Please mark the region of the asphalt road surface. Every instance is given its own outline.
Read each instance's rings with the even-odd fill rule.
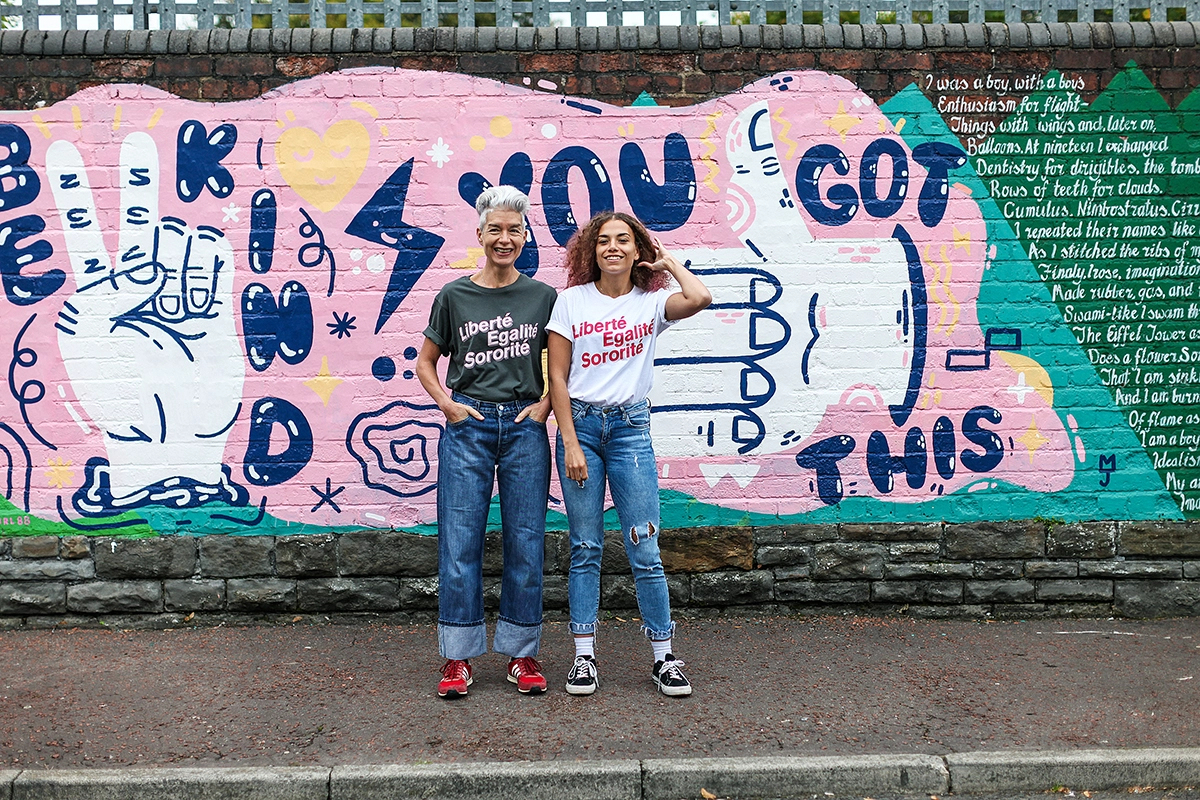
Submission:
[[[675,646],[696,689],[692,698],[670,699],[656,694],[650,681],[651,653],[633,618],[603,622],[598,642],[601,689],[591,697],[571,697],[561,689],[574,651],[564,622],[546,624],[541,657],[551,688],[544,696],[520,696],[505,678],[506,658],[490,654],[474,661],[477,677],[467,697],[448,702],[434,696],[440,660],[433,625],[332,624],[138,631],[98,630],[11,631],[0,633],[0,768],[147,766],[266,766],[730,756],[787,756],[1197,746],[1200,734],[1200,620],[1046,620],[1015,622],[921,621],[902,618],[769,618],[681,620]],[[1151,794],[1118,796],[1192,800],[1196,793]]]

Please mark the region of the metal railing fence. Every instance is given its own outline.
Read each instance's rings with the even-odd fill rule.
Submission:
[[[288,28],[581,26],[745,24],[895,23],[1076,22],[1144,20],[1151,21],[1200,20],[1200,0],[9,0],[9,6],[0,8],[8,27],[29,29],[135,29]]]

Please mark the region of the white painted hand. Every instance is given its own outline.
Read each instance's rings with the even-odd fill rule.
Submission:
[[[916,250],[897,239],[814,239],[794,203],[776,153],[768,104],[765,100],[743,109],[726,134],[726,151],[733,174],[727,187],[733,229],[745,248],[679,253],[714,294],[709,309],[679,323],[658,344],[653,402],[656,451],[667,457],[767,454],[786,449],[811,435],[832,403],[898,408],[915,401],[914,373],[919,386],[920,373],[915,356],[924,343],[923,282]]]
[[[158,217],[160,183],[157,148],[150,136],[139,131],[124,138],[120,155],[120,223],[116,264],[110,259],[88,176],[76,146],[62,140],[50,144],[46,166],[75,279],[76,292],[65,302],[58,324],[60,349],[74,392],[105,437],[112,494],[118,498],[171,478],[189,478],[209,486],[220,482],[224,446],[241,404],[244,372],[233,312],[234,255],[222,231],[203,225],[192,228],[179,219]]]

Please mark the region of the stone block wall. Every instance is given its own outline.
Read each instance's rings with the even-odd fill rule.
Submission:
[[[1043,616],[1161,617],[1200,614],[1200,527],[1193,523],[1086,522],[1065,524],[1038,520],[1017,523],[785,525],[758,527],[705,527],[663,531],[661,545],[673,605],[684,615],[895,613],[929,617],[1024,618]],[[112,624],[160,626],[221,621],[358,618],[433,621],[437,610],[437,538],[396,531],[271,537],[171,536],[144,539],[43,536],[0,540],[0,627]],[[636,614],[636,599],[619,532],[608,532],[602,569],[602,609],[611,614]],[[563,532],[546,536],[545,607],[550,620],[565,616],[569,543]],[[490,535],[485,560],[485,605],[497,609],[502,558],[498,534]]]

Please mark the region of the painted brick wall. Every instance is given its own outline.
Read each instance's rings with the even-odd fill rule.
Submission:
[[[675,603],[704,610],[751,605],[985,615],[1197,613],[1200,497],[1200,298],[1200,103],[1195,24],[1129,24],[182,32],[0,33],[0,156],[0,268],[7,311],[0,324],[8,391],[1,392],[0,611],[14,625],[56,615],[136,614],[171,621],[189,614],[428,611],[438,441],[442,420],[411,374],[432,295],[479,262],[470,203],[485,183],[517,182],[535,201],[522,269],[561,289],[563,244],[592,209],[631,208],[705,277],[717,303],[661,339],[653,420]],[[607,564],[606,608],[630,602],[621,564]],[[561,555],[564,518],[552,487],[548,548]],[[561,608],[562,559],[549,559],[548,607]]]

